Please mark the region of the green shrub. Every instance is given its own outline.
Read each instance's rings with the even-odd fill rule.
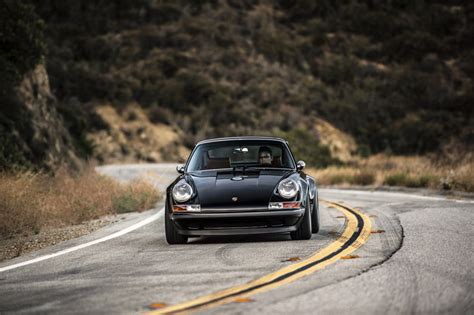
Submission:
[[[403,184],[407,187],[416,188],[428,187],[431,180],[431,177],[427,175],[414,175],[407,177],[406,182]]]
[[[159,2],[153,6],[148,13],[149,15],[149,19],[153,21],[154,23],[159,24],[163,24],[178,20],[181,16],[182,12],[182,9],[179,4]]]
[[[331,174],[331,175],[327,177],[326,182],[325,184],[330,185],[335,185],[343,183],[347,183],[350,181],[350,177],[345,174],[339,173],[334,173],[336,174]]]
[[[148,115],[151,122],[156,123],[171,124],[173,120],[173,116],[171,110],[168,109],[160,106],[155,103],[148,109]]]
[[[297,160],[304,160],[310,167],[326,167],[332,164],[340,164],[340,161],[332,157],[328,147],[320,144],[315,135],[308,131],[303,129],[296,128],[286,132],[278,132],[275,134],[287,140],[294,155]]]
[[[355,72],[356,68],[356,64],[354,62],[351,58],[343,57],[335,57],[324,60],[320,67],[320,75],[322,80],[326,83],[332,85],[338,85],[343,82],[347,82],[351,83],[354,79]]]
[[[0,4],[0,27],[1,31],[0,36],[0,97],[9,92],[9,89],[17,83],[27,71],[32,70],[40,61],[46,51],[46,47],[43,35],[44,23],[34,11],[34,7],[30,4],[19,1],[11,0],[3,0]]]
[[[46,61],[52,89],[61,102],[74,98],[83,103],[93,101],[108,102],[116,106],[133,101],[151,109],[156,103],[169,110],[168,114],[149,111],[153,121],[179,125],[185,135],[183,141],[189,146],[202,137],[244,134],[273,134],[283,131],[283,136],[296,137],[292,140],[298,155],[314,165],[334,164],[326,148],[320,146],[311,134],[298,135],[296,121],[308,126],[315,117],[322,117],[355,137],[362,155],[384,152],[404,154],[435,152],[452,137],[466,145],[472,137],[460,130],[468,129],[473,97],[469,76],[473,73],[472,36],[474,28],[468,23],[472,6],[461,1],[454,6],[443,2],[411,1],[303,1],[283,0],[275,2],[229,1],[152,1],[144,0],[111,2],[78,0],[71,4],[47,1],[35,1],[38,11],[48,25],[47,40],[50,50]],[[0,69],[11,69],[0,59]],[[2,45],[1,49],[8,51],[8,46]]]
[[[130,187],[121,191],[114,196],[113,201],[113,207],[117,213],[124,213],[136,211],[139,209],[144,209],[144,207],[149,207],[153,205],[149,202],[157,198],[156,191],[152,190],[143,183],[139,183],[138,186],[139,188]]]
[[[394,173],[396,174],[391,174],[385,177],[384,182],[385,185],[394,186],[401,186],[413,188],[418,188],[429,187],[433,181],[434,177],[426,174],[420,175],[410,175],[403,173]]]
[[[437,40],[429,33],[418,31],[408,31],[388,40],[384,45],[385,49],[384,50],[387,56],[396,61],[421,60],[426,54],[439,52],[441,49]]]
[[[343,27],[346,31],[362,34],[368,36],[377,41],[384,41],[388,38],[390,38],[401,31],[405,28],[397,20],[398,17],[392,12],[388,12],[384,10],[371,10],[366,7],[366,5],[357,4],[345,6],[341,13],[344,18],[342,19]]]
[[[407,181],[407,174],[403,173],[395,173],[393,174],[387,175],[384,180],[383,184],[390,186],[404,186]]]
[[[357,185],[361,185],[365,186],[366,185],[370,185],[374,183],[375,181],[375,175],[373,172],[366,170],[364,170],[360,172],[355,174],[350,180],[350,183],[353,184]]]
[[[117,213],[125,213],[135,211],[136,208],[138,204],[138,200],[133,196],[131,192],[127,192],[115,198],[113,201],[114,208],[116,209]]]

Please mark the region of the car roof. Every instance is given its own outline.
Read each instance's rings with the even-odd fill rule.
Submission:
[[[246,140],[257,141],[259,140],[264,141],[276,141],[285,143],[289,143],[287,141],[281,138],[276,137],[262,136],[239,136],[235,137],[228,137],[214,138],[203,140],[197,143],[196,145],[218,142],[233,141],[248,141]]]

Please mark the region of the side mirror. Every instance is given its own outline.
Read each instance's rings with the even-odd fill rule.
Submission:
[[[298,171],[302,171],[305,168],[306,164],[304,161],[301,160],[297,162],[297,169]]]
[[[184,174],[184,165],[180,164],[179,163],[176,167],[176,171],[181,174]]]

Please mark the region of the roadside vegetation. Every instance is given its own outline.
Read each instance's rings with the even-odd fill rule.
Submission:
[[[472,150],[473,131],[472,126],[474,58],[472,41],[474,30],[472,21],[473,1],[364,1],[265,0],[247,1],[224,0],[128,1],[76,1],[69,3],[57,0],[27,1],[25,6],[11,0],[1,0],[17,11],[15,17],[8,11],[0,11],[2,19],[12,24],[11,30],[27,24],[21,36],[31,39],[31,43],[19,40],[11,34],[0,47],[0,62],[10,65],[1,69],[20,68],[14,73],[23,74],[23,68],[41,60],[49,75],[51,89],[58,101],[57,108],[71,134],[78,156],[95,158],[102,162],[116,155],[146,161],[158,161],[165,156],[174,161],[176,146],[184,146],[189,150],[197,141],[208,137],[242,135],[281,135],[291,138],[301,158],[318,167],[339,163],[321,142],[323,136],[314,127],[318,118],[324,120],[352,136],[358,144],[355,153],[364,156],[383,153],[399,155],[423,155],[439,151],[452,140]],[[104,103],[121,113],[130,105],[139,106],[151,122],[176,132],[176,145],[167,146],[157,154],[138,152],[137,146],[123,142],[110,154],[104,154],[104,141],[91,141],[90,133],[94,132],[104,139],[114,134],[115,130],[95,114]],[[0,168],[26,164],[41,165],[37,158],[43,149],[29,144],[19,148],[11,126],[23,127],[22,137],[30,140],[29,116],[19,114],[16,106],[0,113],[0,137],[5,138],[0,146]],[[138,142],[143,133],[124,130],[123,138]],[[21,53],[10,54],[16,44]]]
[[[94,159],[102,163],[125,161],[173,161],[185,156],[197,141],[210,137],[242,135],[277,135],[289,140],[296,157],[317,168],[313,172],[323,185],[378,185],[439,188],[449,190],[473,191],[474,114],[474,46],[473,1],[365,1],[267,0],[85,1],[66,2],[57,0],[31,1],[0,0],[0,21],[6,31],[0,34],[0,136],[1,206],[7,210],[0,214],[0,226],[4,226],[7,217],[34,230],[50,223],[79,222],[103,213],[112,213],[140,207],[135,195],[124,193],[130,190],[90,172],[82,176],[11,171],[18,168],[49,172],[64,161],[58,159],[53,166],[45,162],[52,147],[54,130],[64,130],[56,139],[73,139],[61,142],[81,160]],[[46,133],[40,118],[48,116],[15,98],[18,82],[39,64],[46,69],[51,92],[42,98],[60,116],[57,123],[64,126]],[[326,122],[352,140],[342,156],[333,144],[342,138],[335,135],[336,141],[327,141],[328,134],[319,130]],[[95,189],[83,198],[73,195],[75,184],[85,191],[96,184],[81,185],[89,176],[107,188]],[[455,159],[450,158],[450,146],[461,147]],[[60,151],[57,156],[73,159]]]
[[[153,207],[159,198],[158,191],[150,184],[146,182],[133,182],[129,184],[122,184],[97,173],[91,167],[78,174],[72,174],[64,169],[60,169],[53,175],[47,173],[26,171],[10,172],[0,172],[0,234],[1,238],[12,237],[19,234],[39,233],[44,227],[60,227],[74,225],[106,215],[145,210]]]
[[[417,156],[413,157],[399,156],[389,156],[381,154],[349,163],[343,166],[333,166],[321,169],[309,169],[308,173],[314,176],[319,184],[331,186],[394,186],[416,188],[428,188],[438,190],[451,190],[467,192],[474,192],[474,159],[469,156],[456,162],[442,161],[437,161],[427,157]]]

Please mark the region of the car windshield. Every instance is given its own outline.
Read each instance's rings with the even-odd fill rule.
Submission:
[[[249,168],[253,167],[260,168],[294,168],[294,161],[286,145],[278,141],[223,141],[212,143],[202,144],[197,147],[191,157],[187,166],[187,171],[191,172],[195,171],[234,168],[238,167]]]

